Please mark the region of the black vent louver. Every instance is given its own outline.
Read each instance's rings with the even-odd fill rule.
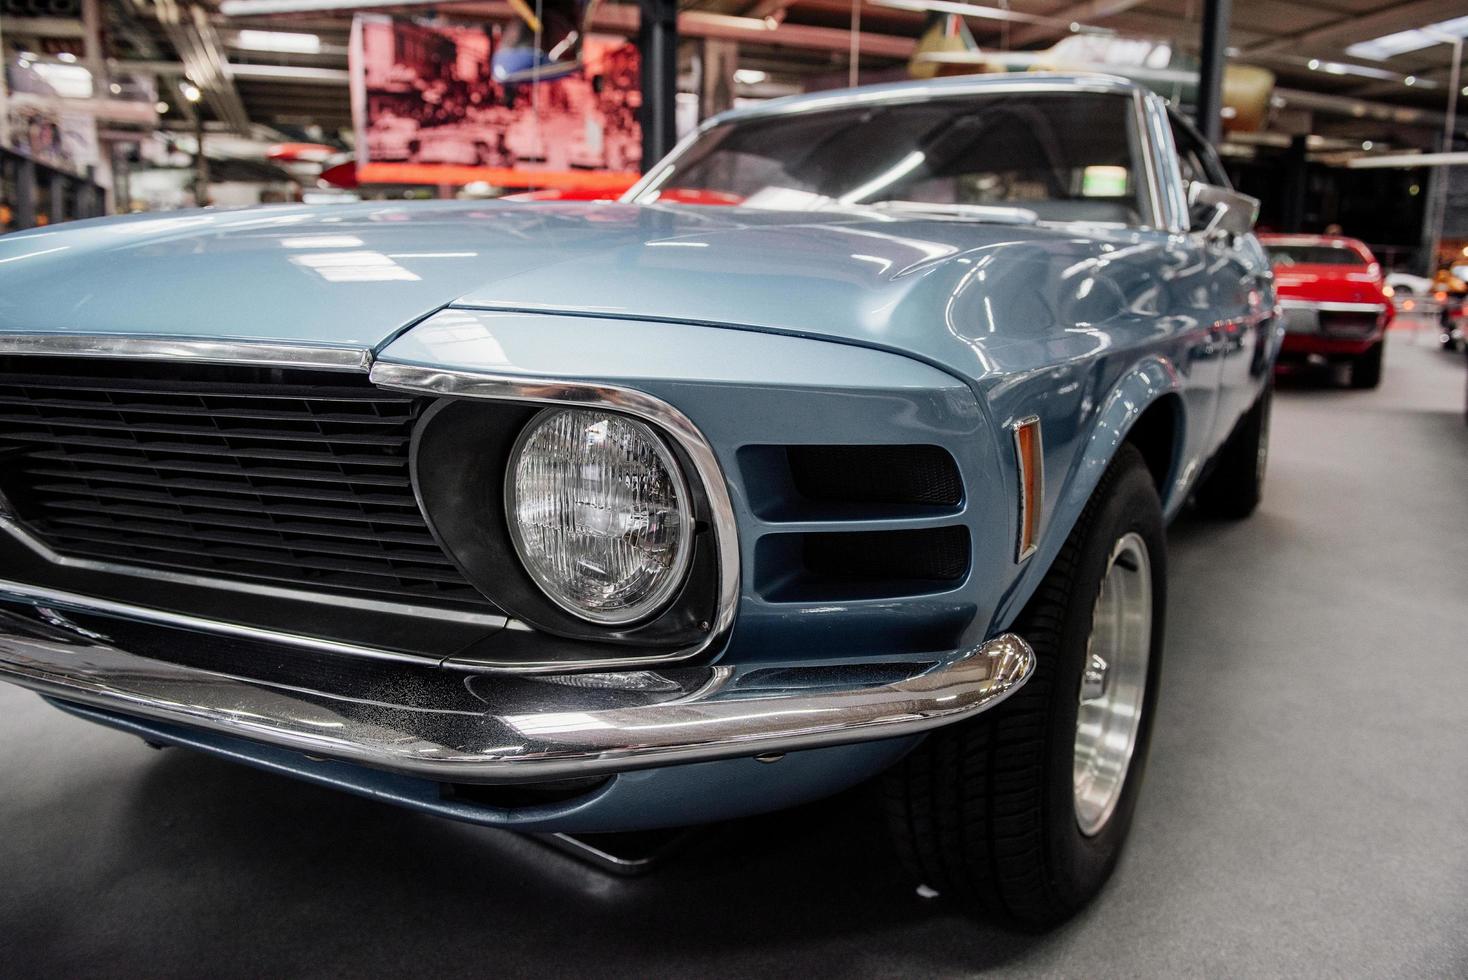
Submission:
[[[929,445],[809,445],[787,447],[793,487],[806,499],[826,503],[866,504],[899,504],[952,507],[962,501],[962,482],[953,457],[941,447]]]

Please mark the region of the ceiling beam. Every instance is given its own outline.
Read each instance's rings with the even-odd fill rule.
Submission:
[[[187,15],[176,0],[153,0],[153,12],[159,24],[182,60],[188,79],[199,88],[217,118],[233,130],[245,134],[250,132],[250,121],[242,101],[232,81],[219,39],[203,8],[190,6]]]

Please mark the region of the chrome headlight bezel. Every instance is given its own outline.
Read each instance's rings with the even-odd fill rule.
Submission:
[[[665,439],[645,422],[611,411],[573,406],[557,406],[543,409],[527,421],[514,442],[505,467],[503,496],[506,522],[517,559],[536,586],[560,609],[587,622],[604,627],[627,627],[655,618],[673,602],[686,581],[692,564],[694,537],[696,532],[694,503],[690,487],[677,458]],[[593,419],[614,424],[649,449],[658,468],[665,474],[672,493],[671,510],[676,518],[677,538],[665,573],[658,575],[652,585],[634,600],[602,608],[575,600],[563,582],[556,579],[550,566],[554,565],[526,538],[526,526],[520,514],[522,469],[528,445],[558,419],[566,416]],[[583,431],[590,426],[581,422]]]

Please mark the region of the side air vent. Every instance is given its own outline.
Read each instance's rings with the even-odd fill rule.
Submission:
[[[740,466],[750,490],[752,505],[761,519],[784,521],[930,515],[955,512],[963,500],[963,486],[956,462],[947,450],[935,445],[804,445],[796,446],[751,446],[740,450]]]
[[[891,598],[947,591],[968,574],[971,548],[968,529],[961,524],[941,527],[887,531],[850,531],[767,535],[759,541],[756,551],[756,586],[767,599],[778,602],[828,601]]]

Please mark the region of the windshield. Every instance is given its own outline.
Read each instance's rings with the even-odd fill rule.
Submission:
[[[1127,95],[1077,92],[1029,93],[958,96],[905,103],[850,106],[731,121],[708,130],[685,152],[657,170],[637,202],[707,203],[710,195],[748,207],[806,210],[855,205],[920,204],[961,213],[976,206],[1022,208],[1043,220],[1096,222],[1136,226],[1147,216],[1133,103]]]
[[[1367,259],[1354,249],[1346,245],[1312,244],[1288,244],[1266,243],[1266,249],[1274,266],[1310,265],[1365,266],[1369,264]]]

